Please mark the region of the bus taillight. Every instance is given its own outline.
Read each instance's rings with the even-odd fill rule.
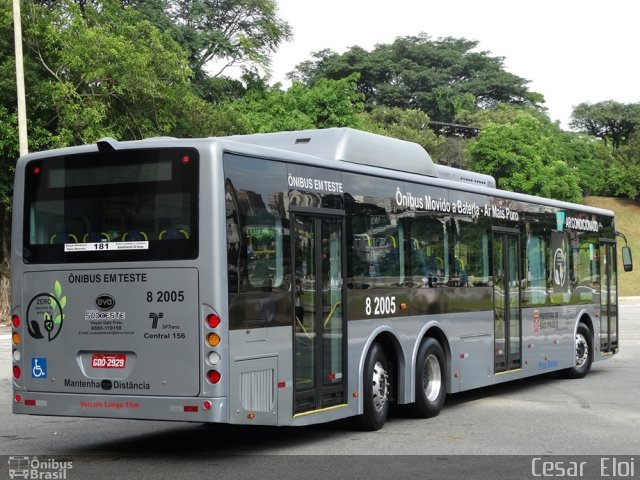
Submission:
[[[220,362],[221,358],[221,357],[217,352],[213,351],[214,352],[210,352],[209,355],[208,360],[209,358],[209,363],[214,366],[218,364]]]
[[[207,323],[210,328],[216,328],[220,325],[221,321],[220,317],[218,315],[214,314],[208,314],[206,318]]]
[[[19,328],[21,321],[20,317],[17,315],[13,315],[12,318],[12,324],[15,329]]]
[[[215,333],[210,333],[207,337],[207,341],[208,345],[212,347],[217,347],[215,346],[219,345],[220,341],[221,340],[219,335]]]
[[[21,334],[18,332],[13,332],[12,335],[12,342],[14,346],[16,346],[20,345],[21,341]]]
[[[16,365],[17,366],[13,366],[13,376],[17,379],[19,379],[21,375],[21,371],[20,367]]]
[[[217,384],[220,380],[221,378],[221,374],[216,370],[210,370],[207,375],[209,382],[213,384]]]

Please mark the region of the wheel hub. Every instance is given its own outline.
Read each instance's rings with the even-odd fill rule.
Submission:
[[[425,395],[428,401],[432,402],[436,400],[440,394],[440,391],[442,387],[442,382],[440,364],[436,356],[434,355],[429,355],[426,360],[423,372],[423,388],[425,392]]]
[[[589,353],[587,339],[580,333],[576,335],[576,366],[581,367],[585,364],[588,358]]]
[[[376,411],[379,412],[384,408],[388,400],[389,392],[389,385],[388,374],[383,366],[381,362],[377,361],[373,369],[372,388],[373,400],[373,404]]]

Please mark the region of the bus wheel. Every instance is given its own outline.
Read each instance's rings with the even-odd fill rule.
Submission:
[[[567,369],[561,372],[564,377],[575,379],[585,377],[590,370],[593,360],[593,338],[591,332],[582,322],[578,327],[575,338],[575,366]]]
[[[426,338],[422,343],[418,352],[416,363],[415,375],[416,385],[416,399],[415,403],[409,406],[409,413],[416,417],[429,418],[438,415],[443,406],[446,394],[445,367],[445,356],[442,347],[436,339],[432,338]]]
[[[389,402],[390,384],[387,360],[382,346],[378,343],[373,343],[367,355],[363,375],[363,407],[364,413],[357,418],[357,426],[361,429],[371,431],[378,430],[382,428],[386,420],[389,409]]]

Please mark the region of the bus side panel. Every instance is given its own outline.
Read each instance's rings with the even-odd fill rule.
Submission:
[[[273,327],[265,328],[229,330],[230,346],[230,361],[229,422],[239,424],[274,425],[291,425],[293,405],[293,381],[291,339],[292,335],[291,327]]]

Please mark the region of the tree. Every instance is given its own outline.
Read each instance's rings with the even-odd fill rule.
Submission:
[[[417,143],[423,147],[434,159],[440,155],[443,139],[436,136],[434,132],[429,127],[430,120],[427,114],[419,110],[406,110],[396,107],[392,108],[384,107],[376,107],[370,112],[364,112],[362,115],[361,129],[374,133]]]
[[[502,103],[532,106],[538,107],[544,100],[541,94],[529,91],[526,85],[528,81],[505,71],[503,67],[503,58],[490,56],[488,52],[475,51],[479,42],[449,37],[433,41],[426,33],[419,36],[399,37],[391,44],[379,44],[370,52],[358,47],[353,47],[341,55],[326,49],[313,54],[313,59],[299,64],[289,76],[310,85],[321,78],[339,79],[355,72],[359,73],[358,90],[365,95],[365,104],[368,111],[377,106],[396,107],[407,109],[419,109],[427,113],[432,120],[450,122],[463,111],[490,107]]]
[[[254,82],[245,98],[231,103],[229,107],[246,117],[248,131],[264,133],[278,131],[287,131],[318,128],[341,127],[358,127],[360,123],[358,115],[362,110],[362,95],[356,91],[357,74],[340,80],[321,80],[311,87],[307,87],[296,81],[284,92],[279,84],[269,88],[265,83]]]
[[[289,24],[277,16],[277,0],[122,0],[122,3],[134,7],[162,31],[170,31],[173,37],[187,53],[190,66],[195,75],[194,82],[203,97],[211,101],[220,102],[225,98],[219,90],[224,90],[239,98],[242,94],[237,81],[224,76],[230,67],[236,67],[244,72],[261,70],[269,74],[271,56],[283,42],[290,40],[292,36],[292,30]]]
[[[629,137],[627,143],[614,152],[613,160],[608,170],[609,186],[610,193],[616,196],[636,199],[640,199],[640,131],[637,131]]]
[[[594,136],[603,139],[605,143],[611,141],[613,147],[617,149],[636,131],[640,129],[640,103],[625,104],[611,100],[593,104],[582,103],[575,107],[571,116],[572,119],[570,123],[571,127],[587,132]]]
[[[238,67],[243,73],[262,71],[269,74],[271,56],[282,43],[291,39],[292,31],[288,23],[277,17],[277,0],[117,0],[121,8],[135,11],[159,30],[168,33],[186,52],[190,68],[194,74],[192,81],[200,96],[211,102],[220,103],[230,98],[240,98],[244,93],[244,86],[236,79],[224,75],[230,67]],[[86,12],[102,9],[103,0],[69,0],[76,5],[83,16],[87,17]],[[59,2],[55,0],[30,0],[51,9],[57,8]]]
[[[546,123],[526,112],[520,111],[512,123],[486,123],[475,141],[466,148],[470,156],[473,170],[494,176],[499,187],[503,189],[575,202],[581,202],[582,198],[578,180],[572,168],[563,160],[562,136],[558,126],[550,122]]]
[[[583,195],[606,195],[611,193],[611,182],[609,170],[613,160],[613,155],[611,149],[598,140],[584,134],[563,131],[561,135],[561,143],[558,152],[566,162],[568,166],[572,168],[572,172],[577,178]]]
[[[191,72],[184,52],[167,33],[161,32],[132,9],[122,9],[116,0],[104,0],[99,4],[87,3],[81,8],[73,1],[56,2],[54,6],[32,5],[26,12],[24,37],[30,72],[28,107],[30,118],[36,117],[45,120],[50,137],[48,147],[92,142],[103,136],[112,136],[119,139],[129,139],[171,134],[186,105],[196,102],[190,84]]]

